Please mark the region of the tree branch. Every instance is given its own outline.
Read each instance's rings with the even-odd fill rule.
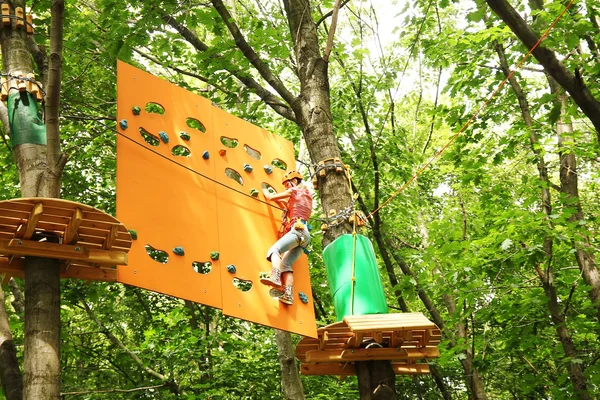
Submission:
[[[82,304],[89,317],[96,323],[99,328],[101,328],[105,336],[117,347],[129,355],[136,364],[148,374],[164,382],[169,386],[174,393],[179,393],[180,389],[178,385],[175,381],[144,365],[144,363],[135,353],[130,350],[107,328],[101,323],[87,303],[83,300]]]
[[[48,165],[54,175],[61,176],[63,166],[62,160],[63,156],[60,149],[59,120],[59,111],[62,70],[63,27],[64,19],[64,0],[52,0],[51,12],[50,51],[48,82],[48,89],[46,99],[46,109],[47,155]]]
[[[237,25],[229,12],[221,0],[210,0],[221,17],[223,21],[234,38],[236,46],[240,49],[246,58],[256,69],[260,74],[279,95],[289,104],[293,104],[295,97],[285,86],[281,80],[275,75],[271,71],[268,67],[259,57],[251,46],[250,46],[241,33]]]
[[[539,44],[532,52],[532,54],[557,83],[567,91],[582,111],[590,120],[595,128],[598,139],[600,142],[600,103],[593,96],[583,81],[582,77],[569,71],[557,58],[554,52],[543,45]],[[540,41],[540,37],[530,27],[512,6],[505,0],[485,0],[489,6],[506,24],[528,49],[532,49]]]
[[[336,29],[337,25],[337,20],[339,12],[341,0],[336,0],[334,7],[332,11],[332,20],[328,37],[326,48],[323,57],[324,61],[328,61],[331,52],[333,47],[333,42]]]
[[[334,11],[335,10],[332,10],[322,16],[315,24],[317,27],[324,21],[328,18],[333,15]],[[350,0],[346,0],[340,4],[339,9],[343,8],[346,4],[348,4]]]
[[[70,395],[74,396],[88,394],[112,393],[130,393],[138,391],[155,389],[164,387],[169,385],[165,382],[164,384],[152,386],[141,387],[130,389],[119,389],[97,390],[79,391],[69,392],[65,392],[61,393],[61,396],[66,396]]]
[[[143,57],[157,64],[186,76],[192,77],[206,83],[227,94],[231,94],[233,93],[222,86],[210,81],[208,78],[188,71],[186,71],[174,66],[168,65],[146,53],[136,48],[133,48],[133,52],[134,51]]]
[[[284,103],[276,96],[263,87],[254,79],[230,64],[224,67],[228,72],[234,76],[247,87],[254,90],[257,96],[262,100],[276,112],[283,117],[293,122],[296,122],[296,116],[288,105]],[[204,43],[191,31],[176,20],[170,14],[162,17],[163,21],[174,29],[199,52],[209,52],[209,47]],[[223,56],[217,54],[210,57],[217,59],[223,59]]]

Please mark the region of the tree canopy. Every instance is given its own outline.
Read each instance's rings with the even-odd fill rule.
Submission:
[[[442,329],[441,358],[433,361],[434,375],[396,377],[398,398],[545,398],[595,398],[600,392],[600,280],[596,258],[600,245],[600,127],[594,110],[600,100],[600,5],[590,0],[568,5],[561,1],[402,1],[342,1],[326,72],[333,132],[343,162],[351,167],[357,209],[371,216],[362,232],[374,242],[388,303],[393,312],[421,311]],[[294,26],[294,1],[140,1],[91,0],[65,2],[60,123],[61,150],[69,156],[62,178],[61,197],[115,213],[116,59],[125,61],[210,99],[215,105],[296,143],[298,162],[311,167],[318,161],[302,105],[308,91],[306,79],[320,69],[299,57],[303,25]],[[273,330],[221,315],[217,309],[118,284],[62,280],[61,285],[61,392],[65,399],[278,399],[284,397]],[[334,200],[323,200],[311,220],[314,237],[309,260],[316,314],[320,326],[336,321],[321,253],[330,233],[319,231]],[[358,398],[357,378],[302,376],[306,399]],[[24,347],[23,281],[13,278],[4,288],[8,320],[20,362]],[[19,197],[18,173],[5,125],[1,149],[0,200]],[[313,1],[302,16],[313,20],[321,54],[325,52],[335,1]],[[29,3],[35,26],[34,40],[39,48],[48,47],[50,34],[50,0]],[[536,53],[522,61],[536,42],[551,27]]]

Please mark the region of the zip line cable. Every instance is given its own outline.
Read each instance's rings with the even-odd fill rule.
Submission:
[[[571,0],[535,44],[501,83],[497,87],[486,100],[460,129],[456,134],[452,136],[450,140],[406,182],[384,202],[377,208],[369,214],[366,218],[370,218],[385,206],[400,193],[411,183],[434,161],[445,151],[466,128],[472,123],[491,100],[529,57],[533,54],[532,53],[547,36],[556,24],[568,10],[575,1]]]

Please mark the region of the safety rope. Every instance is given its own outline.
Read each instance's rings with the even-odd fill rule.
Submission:
[[[355,286],[356,284],[356,248],[357,232],[356,230],[357,220],[356,216],[353,220],[353,234],[352,232],[353,239],[352,260],[351,291],[350,300],[351,304],[350,315],[354,315]],[[349,184],[350,192],[352,191],[352,183],[349,169],[345,164],[345,172],[348,179]],[[354,199],[353,202],[354,205]]]
[[[471,117],[451,139],[423,166],[391,196],[376,209],[367,216],[367,219],[371,217],[385,206],[400,193],[411,183],[434,161],[444,152],[465,129],[472,123],[491,100],[509,80],[521,66],[532,54],[532,53],[547,36],[551,30],[568,10],[575,1],[571,0],[569,3],[548,28],[535,44],[508,75],[497,87],[487,99]]]

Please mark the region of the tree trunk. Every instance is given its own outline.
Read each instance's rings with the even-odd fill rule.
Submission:
[[[584,222],[584,216],[579,197],[578,185],[577,162],[575,155],[573,151],[565,148],[565,143],[568,142],[574,143],[573,131],[572,124],[563,122],[565,116],[562,116],[557,125],[558,144],[560,155],[560,172],[561,192],[566,194],[568,203],[570,207],[575,207],[576,211],[569,219],[569,222]],[[575,236],[572,242],[575,252],[576,260],[584,280],[590,287],[590,297],[593,305],[596,309],[598,321],[600,321],[600,274],[598,270],[594,252],[591,245],[589,236],[584,225],[579,227],[580,231],[575,233]],[[561,111],[565,108],[566,100],[564,95],[559,95],[559,99],[561,103]]]
[[[284,394],[284,398],[287,400],[304,400],[305,398],[303,386],[299,376],[298,366],[295,357],[295,352],[290,333],[275,329],[274,332],[279,356],[282,386]]]
[[[9,324],[8,317],[5,306],[5,300],[4,291],[0,289],[0,380],[7,400],[21,400],[23,386],[21,373],[16,355],[16,350]]]
[[[315,163],[328,159],[341,157],[333,127],[331,111],[328,74],[328,63],[321,55],[316,26],[312,17],[310,0],[283,0],[284,6],[294,46],[298,76],[300,80],[300,96],[290,104],[296,116],[296,120],[302,131],[311,159]],[[357,372],[362,399],[369,399],[376,395],[378,399],[395,399],[395,376],[392,371],[390,361],[374,361],[366,364],[357,363]],[[352,205],[352,193],[348,180],[344,174],[331,173],[319,178],[318,186],[323,210],[326,215],[334,214]],[[323,242],[324,247],[341,235],[353,232],[351,225],[346,218],[343,223],[335,224],[325,231]],[[385,391],[380,387],[380,383],[387,385]]]
[[[62,31],[64,2],[60,0],[52,0],[52,18],[50,52],[50,76],[48,88],[47,105],[48,129],[46,130],[35,108],[26,108],[34,99],[26,92],[20,92],[16,87],[14,79],[9,79],[9,109],[17,110],[20,106],[26,112],[14,113],[14,121],[19,123],[21,129],[17,131],[10,130],[13,143],[13,155],[18,169],[22,197],[59,197],[60,180],[66,159],[60,152],[58,140],[58,103],[62,65]],[[26,257],[24,262],[25,266],[25,327],[23,399],[33,400],[60,399],[60,286],[59,261],[54,259],[45,259],[34,257]],[[2,29],[1,40],[4,72],[12,75],[34,73],[27,41],[32,39],[28,37],[25,30],[16,28],[15,19],[11,19],[11,26]],[[11,3],[11,13],[16,6],[25,9],[25,0],[18,0]]]
[[[568,367],[569,373],[574,389],[581,399],[589,399],[582,365],[574,362],[576,350],[570,334],[567,327],[565,317],[560,308],[554,284],[552,265],[553,249],[553,242],[551,237],[545,237],[543,245],[547,264],[546,271],[542,271],[538,264],[537,272],[547,297],[549,312],[565,354],[571,361]],[[523,119],[530,132],[530,142],[532,150],[536,158],[538,173],[541,184],[541,204],[544,214],[548,217],[552,214],[551,197],[549,188],[551,187],[547,169],[537,134],[533,126],[533,122],[528,101],[514,74],[509,80],[512,90],[516,94]],[[503,46],[495,40],[494,46],[499,58],[501,68],[507,78],[510,73],[509,65],[506,58]],[[553,84],[552,78],[549,78],[551,89]]]
[[[25,329],[24,386],[24,394],[23,399],[28,400],[60,399],[60,285],[59,260],[33,257],[27,257],[25,263],[26,288],[25,303]]]

